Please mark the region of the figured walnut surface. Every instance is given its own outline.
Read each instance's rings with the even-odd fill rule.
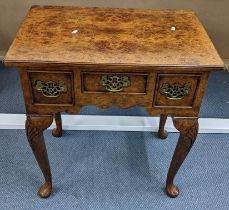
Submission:
[[[58,6],[34,6],[30,10],[5,58],[5,63],[9,65],[15,65],[21,63],[46,63],[97,64],[131,64],[161,66],[197,66],[223,67],[223,63],[203,27],[194,12],[182,10],[162,10],[140,9],[121,9],[99,8],[62,7]],[[176,27],[175,31],[171,31],[171,27]],[[78,29],[76,33],[71,32]]]

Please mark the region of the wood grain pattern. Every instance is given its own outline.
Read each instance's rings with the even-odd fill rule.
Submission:
[[[169,196],[176,197],[179,193],[179,189],[172,183],[176,174],[195,140],[198,129],[198,124],[197,120],[201,104],[207,84],[209,72],[223,69],[223,64],[214,47],[197,17],[192,11],[173,10],[127,9],[93,8],[65,7],[52,6],[36,6],[31,8],[4,60],[5,64],[19,67],[20,78],[24,96],[27,115],[26,127],[28,140],[45,178],[45,184],[40,188],[39,193],[41,197],[48,197],[52,189],[51,173],[42,132],[52,123],[54,115],[57,127],[53,131],[53,136],[61,136],[62,128],[60,111],[72,114],[79,112],[81,106],[94,105],[104,109],[115,105],[125,109],[134,106],[143,106],[150,115],[161,115],[160,124],[158,134],[159,138],[167,138],[167,132],[163,129],[168,115],[172,116],[175,127],[180,131],[180,137],[167,176],[166,190]],[[101,77],[105,75],[128,76],[130,83],[119,92],[110,92],[100,84]],[[188,94],[178,100],[173,100],[160,92],[160,87],[166,83],[172,85],[178,82],[181,86],[190,85],[190,90]],[[36,91],[36,83],[41,80],[45,82],[52,81],[58,83],[63,82],[67,87],[56,97],[47,97],[40,90]],[[177,27],[174,32],[171,27]]]
[[[173,182],[174,178],[183,162],[191,149],[196,139],[197,134],[199,125],[198,124],[198,119],[196,118],[173,118],[173,122],[176,129],[180,132],[180,136],[175,150],[174,153],[170,166],[167,176],[166,187],[166,191],[169,196],[174,198],[178,196],[179,194],[179,187],[175,186]]]
[[[116,105],[122,108],[127,108],[138,105],[146,107],[152,107],[152,102],[155,85],[156,74],[152,73],[148,75],[147,71],[146,73],[147,77],[144,76],[142,79],[136,79],[135,76],[139,77],[137,72],[132,71],[131,73],[123,72],[122,69],[112,71],[109,69],[110,74],[120,74],[120,72],[124,73],[128,73],[133,83],[133,85],[129,87],[125,88],[123,92],[118,92],[114,93],[106,92],[103,93],[99,92],[84,92],[83,82],[79,83],[79,78],[83,79],[81,76],[82,74],[80,70],[76,71],[75,78],[75,97],[77,98],[76,103],[77,105],[82,106],[89,105],[93,105],[97,106],[101,108],[108,108],[112,106],[112,105]],[[90,88],[96,85],[92,83],[98,83],[97,79],[95,80],[90,80]],[[143,94],[138,92],[143,90],[145,89]]]
[[[68,90],[70,91],[72,85],[72,96],[69,91],[65,93],[69,101],[75,102],[71,104],[66,104],[62,97],[53,99],[47,99],[39,93],[36,92],[39,103],[34,103],[34,94],[31,85],[37,80],[35,79],[32,83],[29,75],[33,73],[32,68],[23,68],[20,70],[20,74],[25,101],[27,113],[53,114],[57,112],[67,112],[71,114],[77,113],[82,106],[93,105],[103,108],[107,108],[116,105],[122,108],[128,108],[134,106],[142,106],[146,108],[150,115],[170,114],[171,115],[178,116],[197,117],[199,112],[200,107],[208,79],[208,72],[199,73],[201,69],[197,68],[200,76],[200,80],[194,98],[192,98],[192,107],[186,106],[186,107],[179,103],[174,106],[169,106],[172,102],[166,101],[168,106],[157,106],[155,103],[155,95],[160,94],[158,88],[155,92],[157,81],[157,75],[163,74],[167,74],[168,72],[160,70],[161,71],[143,71],[143,73],[147,75],[146,90],[146,94],[131,94],[130,98],[128,93],[107,93],[101,94],[101,92],[84,92],[82,73],[84,69],[66,66],[59,71],[58,72],[56,67],[42,68],[42,72],[39,67],[34,69],[35,76],[39,71],[39,75],[33,78],[38,78],[41,74],[44,78],[49,79],[49,77],[45,77],[46,72],[50,76],[52,71],[55,73],[51,76],[57,80],[63,79],[61,72],[62,73],[72,71],[74,75],[71,82],[68,82]],[[105,72],[109,71],[110,74],[123,73],[123,68],[114,69],[107,68]],[[133,69],[127,69],[124,69],[132,75],[140,72]],[[192,75],[190,70],[183,70],[182,75],[186,75],[186,77]],[[94,86],[97,81],[91,80],[89,86]],[[94,67],[90,67],[87,72],[95,72]],[[174,78],[178,77],[176,73],[177,69],[173,68]],[[137,82],[134,89],[138,89]],[[99,68],[99,72],[103,72],[102,69]],[[167,69],[171,74],[172,70]],[[187,71],[190,74],[183,74]],[[61,70],[65,68],[65,72]],[[59,75],[60,72],[60,77],[54,75]],[[180,83],[183,80],[179,80]],[[49,100],[49,103],[46,101]]]
[[[41,186],[38,192],[39,196],[43,198],[46,198],[50,196],[52,189],[52,177],[50,168],[49,163],[47,152],[43,135],[43,131],[49,127],[52,124],[53,118],[52,116],[43,116],[29,115],[27,116],[26,125],[26,132],[28,140],[33,152],[36,159],[43,174],[45,179],[45,183]]]
[[[160,117],[159,128],[158,133],[157,133],[159,138],[164,139],[166,139],[168,137],[168,133],[165,129],[165,125],[168,115],[165,115],[161,114]]]
[[[156,106],[173,107],[178,107],[176,106],[191,108],[193,105],[194,100],[196,92],[197,87],[198,88],[200,77],[200,75],[184,74],[159,74],[157,80],[157,92],[156,92],[154,105]],[[182,86],[186,85],[190,87],[190,91],[188,95],[183,97],[183,98],[175,100],[168,99],[166,95],[161,93],[160,88],[165,84],[173,85],[175,84],[179,84]]]
[[[30,82],[30,87],[32,95],[33,104],[61,104],[66,104],[70,105],[74,103],[73,90],[73,83],[72,85],[73,78],[73,74],[72,72],[60,71],[51,72],[45,71],[45,72],[41,70],[39,71],[32,71],[28,70],[28,75]],[[48,97],[44,96],[42,92],[37,91],[36,87],[37,81],[47,82],[51,81],[53,82],[60,83],[60,82],[64,83],[66,87],[66,91],[65,92],[61,92],[59,96],[57,97]]]
[[[222,68],[223,63],[208,36],[202,25],[193,11],[177,10],[128,9],[94,8],[66,7],[52,6],[34,6],[30,10],[5,58],[5,63],[9,65],[14,65],[18,63],[45,63],[49,62],[53,63],[90,64],[137,64],[159,66],[172,66],[176,65],[181,66],[213,66]],[[171,31],[171,27],[176,27],[175,31]],[[78,33],[71,33],[77,29]]]
[[[55,137],[61,137],[62,135],[62,121],[60,112],[56,113],[55,112],[54,117],[56,125],[56,129],[55,127],[52,131],[52,135]]]
[[[105,87],[100,84],[101,78],[104,76],[110,77],[111,76],[116,76],[120,77],[127,76],[129,79],[130,83],[128,87],[124,87],[122,91],[115,93],[117,94],[124,94],[122,93],[131,94],[146,94],[146,88],[148,76],[147,74],[132,73],[122,72],[124,73],[114,72],[110,73],[94,72],[82,72],[81,76],[82,86],[82,91],[86,93],[103,93],[108,92]],[[110,93],[113,94],[115,94],[114,93]]]

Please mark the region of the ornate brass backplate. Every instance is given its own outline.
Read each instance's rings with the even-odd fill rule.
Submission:
[[[36,81],[35,86],[36,91],[41,93],[46,97],[59,97],[59,96],[61,92],[65,92],[67,91],[67,87],[63,81],[58,82],[52,81],[42,81],[38,80],[40,81]]]
[[[123,90],[123,87],[127,87],[131,85],[131,84],[130,80],[128,76],[109,76],[105,75],[101,77],[100,84],[105,87],[107,91],[112,92],[119,92]]]
[[[191,89],[190,85],[186,84],[184,85],[180,85],[182,84],[176,83],[171,85],[167,83],[164,83],[160,88],[160,92],[161,94],[166,96],[169,99],[173,100],[177,100],[181,99],[185,96],[188,96],[190,93]]]

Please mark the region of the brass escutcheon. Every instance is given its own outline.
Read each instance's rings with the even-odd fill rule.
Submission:
[[[127,87],[131,85],[131,83],[128,76],[107,76],[105,75],[101,77],[100,83],[101,85],[106,88],[107,91],[112,92],[119,92],[123,90],[123,87]]]
[[[189,84],[182,85],[178,83],[176,83],[172,85],[168,84],[169,83],[165,83],[161,86],[160,91],[160,92],[163,96],[164,95],[169,99],[173,100],[177,100],[181,99],[185,96],[188,96],[190,94],[191,88]]]
[[[63,81],[56,82],[54,81],[42,81],[38,80],[40,81],[36,81],[35,86],[36,91],[41,93],[46,97],[59,97],[59,96],[61,92],[65,92],[67,91],[67,87]]]

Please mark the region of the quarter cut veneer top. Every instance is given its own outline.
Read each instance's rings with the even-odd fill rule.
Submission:
[[[128,9],[96,8],[88,8],[56,6],[33,6],[26,17],[19,30],[5,58],[5,63],[9,65],[17,65],[23,63],[45,63],[76,64],[108,64],[131,65],[174,66],[191,66],[222,67],[223,63],[202,25],[193,11],[177,10]]]

